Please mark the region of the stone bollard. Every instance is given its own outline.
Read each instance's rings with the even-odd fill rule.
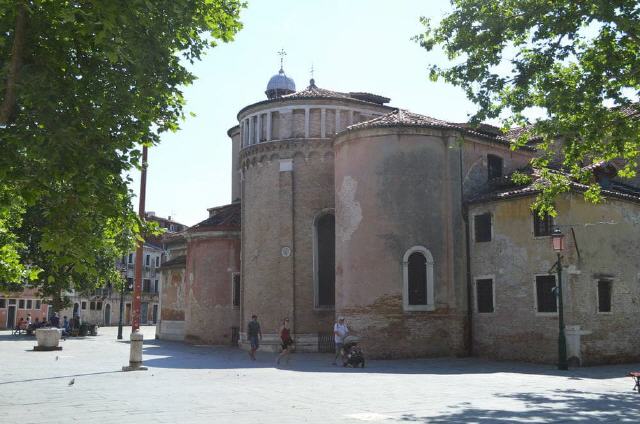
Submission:
[[[43,351],[62,350],[62,347],[58,346],[61,334],[61,330],[54,328],[38,328],[35,332],[38,345],[33,347],[35,351]]]
[[[143,334],[136,330],[137,331],[132,332],[130,338],[130,358],[129,365],[122,368],[123,371],[147,370],[148,369],[142,365],[142,363]]]

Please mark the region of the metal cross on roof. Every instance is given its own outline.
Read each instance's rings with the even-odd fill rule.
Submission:
[[[280,56],[281,66],[281,70],[283,70],[283,64],[284,56],[288,55],[284,49],[281,49],[281,50],[276,53]]]

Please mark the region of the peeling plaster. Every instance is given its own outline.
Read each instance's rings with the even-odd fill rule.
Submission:
[[[343,242],[350,240],[353,233],[357,230],[359,225],[362,220],[362,210],[359,202],[355,201],[355,196],[358,184],[356,180],[349,176],[345,176],[340,189],[337,194],[338,199],[338,203],[341,207],[337,208],[338,220],[340,224],[337,229],[338,235]]]

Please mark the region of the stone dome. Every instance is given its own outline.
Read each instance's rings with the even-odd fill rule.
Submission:
[[[287,77],[282,67],[279,72],[275,75],[271,77],[267,85],[265,93],[269,99],[271,99],[283,96],[283,95],[295,93],[296,89],[294,79]]]

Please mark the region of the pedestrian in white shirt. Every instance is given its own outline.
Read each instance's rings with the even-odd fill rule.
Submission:
[[[334,326],[334,338],[336,350],[336,354],[334,360],[333,365],[337,365],[338,356],[340,356],[341,360],[344,361],[344,356],[343,350],[344,338],[348,335],[349,331],[347,326],[344,321],[345,321],[344,317],[340,316]]]

